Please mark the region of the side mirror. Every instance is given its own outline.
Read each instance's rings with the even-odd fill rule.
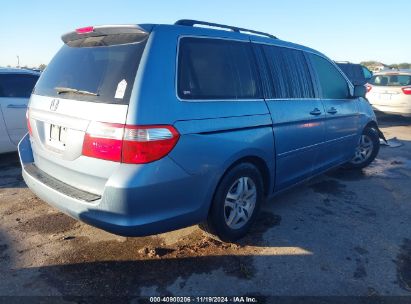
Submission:
[[[367,91],[365,86],[363,85],[355,85],[354,87],[353,96],[351,97],[356,98],[362,97],[365,98],[366,94]]]

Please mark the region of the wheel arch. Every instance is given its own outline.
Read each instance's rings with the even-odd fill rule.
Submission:
[[[364,129],[371,128],[372,128],[378,131],[379,129],[376,121],[372,120],[370,121],[365,125]]]
[[[264,159],[258,156],[254,155],[247,155],[249,156],[244,156],[236,160],[229,165],[221,176],[217,184],[217,186],[220,182],[229,171],[236,166],[242,163],[250,163],[256,167],[259,171],[261,175],[263,183],[263,187],[264,195],[266,198],[268,196],[270,191],[272,182],[272,178],[270,174],[270,171],[266,162]]]

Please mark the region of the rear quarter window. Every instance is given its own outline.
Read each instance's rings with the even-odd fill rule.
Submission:
[[[179,98],[187,100],[203,100],[248,99],[261,98],[261,92],[257,75],[256,64],[254,60],[250,43],[246,42],[232,41],[220,39],[202,38],[185,37],[180,39],[178,62],[178,76],[177,91]]]
[[[35,75],[25,74],[0,74],[0,97],[29,98],[37,81],[39,76]]]

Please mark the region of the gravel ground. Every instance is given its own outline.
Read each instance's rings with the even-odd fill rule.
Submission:
[[[16,154],[0,155],[0,295],[60,295],[70,302],[70,296],[102,295],[107,296],[126,295],[131,296],[144,295],[256,295],[263,299],[268,295],[363,296],[386,295],[411,295],[411,181],[411,121],[388,118],[382,124],[382,129],[387,138],[397,137],[403,145],[397,148],[382,147],[379,156],[371,166],[362,172],[352,172],[339,169],[320,176],[281,195],[266,203],[258,223],[248,237],[237,244],[227,244],[208,239],[197,226],[155,236],[140,238],[128,238],[112,235],[72,219],[38,199],[26,188]]]

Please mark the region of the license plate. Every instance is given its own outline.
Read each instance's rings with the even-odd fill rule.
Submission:
[[[391,100],[391,94],[380,94],[380,100]]]
[[[63,127],[51,124],[50,127],[50,133],[49,140],[49,144],[57,148],[62,149],[65,147],[66,139],[67,129]]]
[[[50,128],[50,140],[55,141],[60,141],[60,133],[61,127],[55,125],[51,125]]]

